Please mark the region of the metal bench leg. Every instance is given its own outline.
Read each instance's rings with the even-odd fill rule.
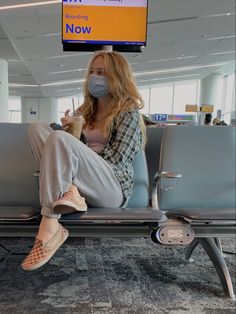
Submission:
[[[234,294],[233,287],[230,275],[227,266],[223,257],[220,251],[215,242],[215,239],[209,238],[198,238],[199,243],[201,244],[208,255],[214,266],[222,283],[223,289],[230,298],[235,300],[235,296]]]
[[[190,244],[187,248],[186,255],[185,253],[185,258],[188,260],[190,260],[192,254],[194,250],[197,246],[199,243],[198,239],[196,237]]]
[[[222,248],[222,246],[220,238],[214,238],[215,243],[218,248],[223,256],[224,256]]]

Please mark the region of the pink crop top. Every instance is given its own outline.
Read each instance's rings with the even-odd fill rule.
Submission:
[[[92,149],[93,151],[98,152],[107,144],[108,140],[109,139],[105,137],[101,134],[100,129],[89,129],[87,128],[83,130],[83,134],[85,135],[87,141],[86,145]]]

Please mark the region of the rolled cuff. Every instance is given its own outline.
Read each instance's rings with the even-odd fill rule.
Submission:
[[[41,210],[41,215],[43,216],[47,216],[45,217],[51,218],[60,219],[61,215],[62,214],[57,214],[53,213],[52,208],[50,207],[43,207]]]

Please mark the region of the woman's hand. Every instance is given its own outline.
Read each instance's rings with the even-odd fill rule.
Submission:
[[[65,131],[67,131],[72,120],[72,117],[69,115],[70,109],[69,109],[65,111],[64,117],[61,118],[62,128]]]

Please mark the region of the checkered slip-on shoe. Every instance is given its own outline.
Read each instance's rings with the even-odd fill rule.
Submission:
[[[47,241],[44,241],[36,237],[34,245],[28,256],[25,258],[21,265],[22,269],[26,271],[36,270],[37,269],[47,263],[65,241],[67,238],[69,234],[68,230],[63,227],[63,226],[59,224],[59,228],[57,232],[54,234],[52,238]]]
[[[67,214],[72,213],[77,211],[82,212],[88,211],[87,210],[87,205],[85,201],[85,198],[80,196],[78,192],[77,196],[74,192],[70,191],[67,191],[60,199],[56,201],[52,204],[52,208],[55,214]]]

